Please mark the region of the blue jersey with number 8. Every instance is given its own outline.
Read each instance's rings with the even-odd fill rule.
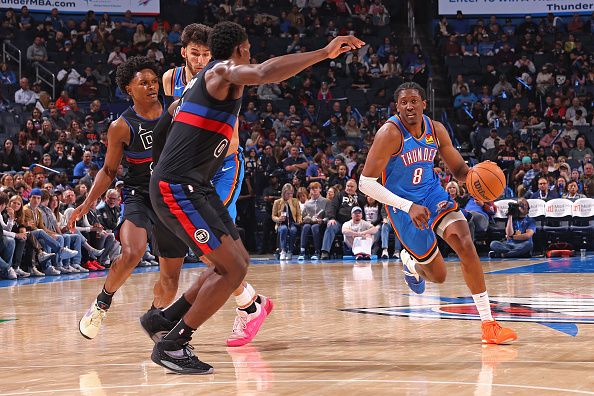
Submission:
[[[438,176],[434,171],[434,160],[438,152],[438,146],[433,123],[429,117],[423,115],[423,133],[419,139],[413,136],[404,125],[398,116],[391,116],[387,122],[394,123],[402,136],[402,145],[400,151],[392,155],[382,175],[382,183],[388,190],[401,197],[417,203],[438,190],[442,190]]]

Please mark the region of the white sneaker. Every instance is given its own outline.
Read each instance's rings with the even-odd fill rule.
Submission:
[[[150,253],[149,252],[145,252],[143,259],[146,261],[154,261],[156,257]]]
[[[417,281],[421,280],[420,279],[420,276],[416,270],[416,260],[413,259],[407,251],[403,249],[400,254],[400,256],[402,260],[403,265],[405,274],[409,276],[414,276]]]
[[[89,271],[89,270],[83,267],[79,264],[73,264],[72,267],[77,270],[81,273],[88,273]]]
[[[287,259],[287,255],[285,251],[281,251],[279,259],[281,260],[285,260]]]
[[[61,273],[62,274],[68,274],[72,273],[68,266],[63,266],[58,268],[57,268]]]
[[[55,276],[61,274],[61,272],[52,266],[50,266],[44,271],[45,273],[45,275]]]
[[[38,254],[38,259],[39,263],[41,263],[55,256],[55,253],[48,253],[44,251],[43,251]]]
[[[44,277],[45,275],[45,274],[37,269],[38,268],[32,267],[31,271],[31,275],[38,277]]]
[[[394,258],[398,260],[400,260],[400,253],[397,251],[395,251],[393,255],[393,259]]]
[[[69,273],[78,273],[81,271],[75,268],[73,267],[75,266],[70,265],[66,267],[65,268],[69,271],[71,272]]]
[[[18,268],[17,268],[15,272],[16,272],[17,276],[21,278],[26,278],[30,276],[30,273],[23,271],[20,267]]]
[[[389,259],[389,254],[387,249],[383,249],[382,251],[381,258],[384,259]]]
[[[16,271],[11,267],[10,266],[7,270],[7,272],[6,279],[11,280],[16,280],[18,277]]]
[[[79,254],[79,252],[75,250],[73,250],[65,247],[61,249],[60,254],[60,258],[64,260],[70,259],[74,257]]]
[[[84,337],[88,339],[92,339],[96,337],[100,329],[102,322],[107,314],[106,310],[100,308],[97,304],[97,300],[95,300],[91,306],[85,314],[81,319],[79,323],[79,330],[81,334]]]
[[[103,254],[105,249],[96,249],[92,247],[89,248],[91,249],[87,248],[87,251],[90,253],[88,254],[94,257],[92,258],[98,258]]]

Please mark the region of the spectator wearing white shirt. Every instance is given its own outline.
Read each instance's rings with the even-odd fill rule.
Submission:
[[[579,110],[581,110],[581,113],[584,118],[587,116],[587,111],[584,106],[582,106],[580,101],[579,98],[575,97],[572,100],[572,106],[568,107],[565,114],[565,119],[573,119],[576,117],[578,109]]]
[[[590,125],[586,120],[582,111],[582,110],[577,109],[579,110],[576,110],[576,116],[573,118],[571,118],[571,121],[573,121],[574,126],[588,126]]]
[[[114,49],[109,55],[107,63],[112,65],[116,67],[123,63],[127,60],[127,57],[125,53],[121,52],[121,47],[119,46],[115,46]]]
[[[62,83],[64,83],[64,88],[68,93],[70,97],[74,96],[76,89],[85,81],[81,76],[76,69],[72,68],[71,64],[66,61],[62,69],[58,72],[57,76],[57,80]]]
[[[485,154],[488,150],[496,148],[495,144],[495,140],[498,139],[497,129],[494,128],[490,130],[490,135],[486,138],[484,139],[481,150]]]
[[[25,106],[34,105],[38,98],[34,91],[31,90],[29,86],[29,81],[26,77],[22,77],[19,82],[21,89],[15,92],[15,103],[20,104]]]
[[[364,252],[356,254],[356,259],[370,259],[371,247],[375,235],[379,229],[379,226],[374,226],[369,222],[362,219],[362,209],[358,206],[354,206],[351,210],[351,219],[342,225],[342,232],[344,237],[345,253],[347,255],[352,252],[353,247],[356,242],[356,239],[364,240],[368,241],[368,249]]]

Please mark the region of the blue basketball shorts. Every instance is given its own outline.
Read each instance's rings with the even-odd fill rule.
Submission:
[[[419,264],[426,264],[432,261],[439,253],[437,242],[436,233],[441,236],[446,227],[453,222],[466,219],[459,211],[458,204],[452,200],[447,192],[443,188],[439,187],[426,197],[420,200],[415,200],[414,203],[427,207],[430,212],[429,225],[429,229],[421,230],[416,227],[408,213],[387,205],[386,209],[388,216],[396,235],[399,239],[404,247]]]
[[[224,205],[227,209],[232,220],[236,222],[237,213],[236,202],[240,193],[245,171],[245,162],[242,148],[238,146],[238,151],[226,157],[221,167],[215,175],[212,181],[216,191]]]

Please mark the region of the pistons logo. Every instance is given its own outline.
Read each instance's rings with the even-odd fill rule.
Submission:
[[[205,244],[209,241],[210,237],[210,236],[209,232],[204,229],[197,229],[194,233],[194,237],[197,242],[201,244]]]
[[[214,154],[215,158],[217,158],[221,156],[225,151],[226,153],[226,149],[229,143],[229,140],[225,139],[223,140],[222,140],[216,148],[215,147]]]

